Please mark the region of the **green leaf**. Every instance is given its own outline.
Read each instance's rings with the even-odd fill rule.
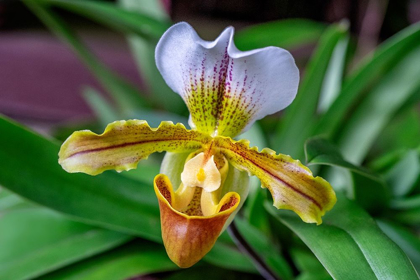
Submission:
[[[138,70],[147,85],[150,92],[150,96],[157,108],[163,108],[170,112],[179,113],[183,113],[187,111],[186,107],[181,97],[170,89],[159,72],[155,63],[155,50],[156,44],[154,43],[148,42],[141,38],[135,35],[126,35],[133,56],[138,67]]]
[[[305,155],[306,161],[308,165],[318,164],[325,165],[342,167],[358,173],[362,175],[370,178],[379,180],[379,178],[371,172],[363,167],[357,166],[345,160],[341,154],[340,150],[334,145],[329,141],[323,137],[317,136],[318,137],[313,137],[307,140],[305,144]]]
[[[399,223],[416,226],[417,227],[420,223],[420,206],[418,206],[411,208],[411,206],[408,210],[404,211],[394,212],[390,215],[390,218],[399,222]],[[418,203],[418,197],[416,197],[416,201],[414,202]]]
[[[379,157],[375,158],[370,162],[367,165],[370,169],[375,171],[376,172],[385,172],[388,170],[397,162],[407,153],[407,149],[401,148],[395,150],[387,152]]]
[[[133,241],[119,248],[76,264],[67,267],[40,278],[43,280],[59,280],[63,279],[70,280],[101,280],[108,279],[121,280],[130,279],[136,276],[152,273],[168,271],[179,269],[170,260],[167,256],[163,246],[143,241]]]
[[[312,43],[318,40],[325,28],[323,24],[313,21],[301,19],[286,19],[288,20],[275,21],[251,26],[237,32],[235,36],[235,43],[238,48],[242,50],[248,50],[270,46],[276,46],[284,48],[292,48],[300,45]]]
[[[415,48],[419,45],[420,35],[420,24],[414,24],[390,38],[377,49],[373,55],[366,58],[357,71],[353,73],[350,77],[345,80],[341,93],[331,106],[329,110],[320,118],[319,122],[314,130],[313,135],[321,134],[334,135],[342,123],[345,116],[354,105],[354,104],[361,96],[364,90],[371,84],[386,73],[399,61],[401,60]]]
[[[418,78],[420,75],[420,69],[418,65],[420,62],[420,43],[418,48],[412,51],[403,59],[388,73],[384,76],[374,89],[371,90],[352,114],[350,118],[343,124],[339,134],[337,143],[345,158],[353,163],[361,163],[369,150],[374,143],[379,134],[389,122],[409,97],[417,92],[420,88],[420,81]]]
[[[50,29],[76,53],[81,60],[90,70],[104,87],[112,96],[121,110],[124,112],[128,112],[132,110],[150,105],[150,101],[140,95],[139,91],[132,85],[107,68],[103,63],[99,61],[91,51],[85,46],[64,21],[53,12],[45,8],[40,2],[28,0],[22,0],[43,22]]]
[[[97,1],[81,0],[41,0],[42,2],[52,6],[62,8],[77,14],[84,16],[89,19],[97,22],[106,26],[108,26],[124,33],[132,33],[149,40],[157,41],[170,25],[169,21],[165,20],[157,19],[139,11],[129,11],[121,8],[111,3]]]
[[[357,200],[360,205],[371,211],[379,211],[389,204],[389,193],[384,181],[384,180],[363,167],[357,166],[345,160],[338,149],[326,139],[319,137],[314,137],[307,140],[305,144],[305,150],[306,160],[308,165],[325,165],[344,168],[352,172],[353,180],[353,187],[348,189],[349,195]]]
[[[0,118],[0,161],[9,163],[0,169],[0,184],[6,188],[30,200],[68,215],[76,219],[90,224],[97,225],[121,232],[139,236],[152,241],[162,242],[161,237],[158,203],[153,190],[152,182],[146,184],[119,174],[115,172],[107,172],[95,177],[83,174],[70,174],[61,169],[58,163],[58,155],[59,145],[31,132],[4,118]],[[218,241],[211,252],[205,257],[206,261],[228,268],[246,271],[256,271],[245,257],[234,247],[224,249],[225,243]],[[227,256],[233,261],[227,263],[222,259]]]
[[[259,277],[254,274],[244,273],[240,273],[236,271],[224,269],[218,267],[201,265],[196,265],[188,269],[182,270],[175,272],[169,276],[161,279],[168,280],[192,280],[201,279],[205,277],[207,279],[246,280],[253,280]]]
[[[237,226],[238,230],[246,241],[271,269],[274,272],[282,279],[292,279],[293,275],[292,271],[289,265],[285,259],[279,254],[280,251],[278,247],[274,245],[272,240],[262,232],[245,221],[237,217],[234,222]]]
[[[387,154],[393,151],[408,149],[415,149],[419,146],[420,130],[420,113],[417,107],[412,104],[418,104],[418,102],[413,102],[409,100],[405,103],[411,102],[409,110],[404,110],[404,106],[386,126],[375,142],[373,153],[369,154]]]
[[[93,224],[136,235],[155,241],[161,241],[160,231],[159,212],[151,181],[147,184],[120,175],[114,172],[110,172],[94,177],[83,174],[70,174],[65,172],[58,163],[58,157],[59,145],[37,135],[4,118],[0,118],[0,144],[2,148],[0,152],[0,161],[9,163],[0,169],[0,184],[6,188],[28,199],[40,204]]]
[[[296,279],[297,280],[328,280],[332,279],[330,275],[324,270],[320,271],[308,272],[305,272],[299,275]]]
[[[224,268],[253,273],[258,273],[254,266],[249,260],[249,259],[240,252],[238,250],[235,245],[226,243],[219,238],[215,246],[211,250],[204,258],[203,260],[217,266]],[[228,262],[225,260],[229,260]]]
[[[38,276],[117,246],[129,240],[131,237],[127,235],[102,229],[95,228],[90,226],[68,220],[61,215],[50,210],[42,208],[35,208],[31,209],[22,209],[9,212],[3,215],[0,219],[0,263],[0,278],[6,280],[24,279],[31,278]]]
[[[420,208],[420,195],[418,194],[416,195],[410,196],[406,198],[402,198],[396,199],[391,201],[391,207],[394,209],[403,210],[416,208]]]
[[[386,179],[388,184],[391,188],[393,195],[397,197],[402,197],[408,194],[416,187],[416,183],[419,178],[420,174],[420,164],[419,155],[416,150],[412,150],[407,152],[407,154],[388,171],[386,175]]]
[[[157,163],[157,156],[153,155],[151,155],[148,159],[140,161],[136,169],[133,169],[126,172],[121,173],[122,176],[126,176],[140,181],[141,182],[153,182],[154,177],[158,174],[160,173],[160,163]]]
[[[322,87],[319,98],[318,107],[318,112],[321,113],[325,112],[331,105],[337,97],[341,91],[342,82],[342,78],[344,75],[345,66],[347,49],[349,41],[349,36],[348,34],[340,40],[335,47],[333,52],[324,78]]]
[[[61,0],[42,0],[42,2],[52,6],[59,7],[86,17],[99,23],[124,33],[128,39],[134,56],[139,66],[139,70],[143,77],[144,82],[148,84],[153,94],[149,97],[156,105],[171,111],[176,112],[180,111],[185,108],[181,98],[168,87],[161,76],[155,64],[154,51],[158,40],[170,25],[169,18],[164,16],[164,13],[156,10],[160,7],[159,2],[122,1],[124,8],[120,8],[114,4],[95,1],[83,1],[77,0],[73,1]]]
[[[253,226],[257,228],[265,233],[270,233],[270,228],[269,217],[267,212],[264,207],[264,203],[267,199],[267,193],[261,189],[261,182],[251,177],[251,186],[255,186],[250,188],[250,192],[245,205],[244,209],[248,222]],[[257,183],[253,183],[254,180]]]
[[[273,141],[275,149],[290,155],[294,158],[303,159],[303,146],[305,141],[310,135],[316,120],[315,115],[318,106],[318,102],[326,72],[332,55],[336,46],[340,40],[346,36],[348,26],[344,23],[341,24],[331,25],[322,36],[315,52],[308,64],[304,79],[301,83],[298,94],[294,101],[285,112],[283,121],[276,131]]]
[[[136,110],[125,116],[125,119],[133,119],[147,120],[150,126],[154,127],[158,127],[162,121],[171,121],[174,123],[180,123],[184,124],[184,126],[188,127],[188,118],[181,116],[177,114],[171,113],[165,111],[151,110],[144,109],[140,110]]]
[[[323,224],[319,226],[304,223],[292,212],[275,210],[271,205],[266,204],[267,210],[297,234],[302,241],[309,247],[334,279],[418,279],[418,275],[410,261],[400,248],[382,232],[370,216],[354,203],[347,199],[342,195],[338,195],[338,201],[334,208],[325,215]]]
[[[290,253],[294,263],[298,270],[303,273],[307,272],[308,273],[319,273],[323,271],[325,272],[328,277],[329,275],[322,265],[311,251],[306,248],[293,247],[290,249]]]
[[[0,187],[0,215],[6,212],[17,209],[33,207],[34,206],[30,203],[24,200],[20,197],[3,188]]]
[[[136,0],[118,0],[119,5],[120,4],[127,9],[130,10],[143,13],[155,19],[160,21],[169,23],[171,20],[169,13],[168,14],[169,11],[165,9],[165,3],[161,1]]]
[[[417,271],[420,271],[420,238],[414,234],[404,227],[393,222],[382,220],[376,220],[379,226],[388,236],[392,240],[405,252],[412,262]]]
[[[138,70],[151,91],[151,97],[159,107],[164,108],[168,111],[180,113],[186,111],[186,107],[179,95],[174,93],[165,82],[157,68],[155,61],[155,49],[157,41],[146,40],[140,36],[128,33],[126,36],[132,53],[138,67]],[[169,17],[164,10],[160,1],[136,0],[118,0],[122,7],[128,10],[144,13],[159,20],[169,21]]]
[[[94,112],[99,121],[104,128],[107,124],[120,119],[119,115],[103,96],[97,91],[89,86],[84,88],[83,92],[83,96],[86,101]]]

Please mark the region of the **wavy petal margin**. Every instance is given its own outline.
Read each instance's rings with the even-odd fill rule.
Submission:
[[[246,130],[257,120],[281,110],[288,106],[293,100],[297,92],[299,77],[299,72],[293,58],[289,52],[283,49],[275,47],[270,47],[243,52],[238,50],[234,44],[233,39],[234,31],[233,27],[227,27],[215,41],[203,41],[189,24],[182,22],[170,27],[161,38],[156,48],[156,63],[159,70],[168,85],[183,98],[191,114],[190,125],[205,133],[212,135],[235,136]]]
[[[293,160],[290,156],[280,154],[278,155],[273,151],[269,149],[263,149],[260,153],[256,147],[250,149],[248,140],[236,141],[226,137],[216,137],[213,142],[213,147],[219,149],[233,166],[241,170],[247,171],[251,175],[255,175],[261,180],[262,186],[268,188],[272,195],[274,202],[274,206],[280,209],[287,209],[292,210],[298,214],[304,222],[322,224],[322,216],[336,204],[336,196],[331,186],[327,181],[320,177],[313,177],[312,172],[297,160]]]
[[[224,225],[229,217],[235,210],[238,206],[240,202],[239,194],[232,192],[225,194],[217,206],[215,214],[208,216],[201,216],[187,215],[176,210],[172,206],[176,197],[173,191],[172,185],[167,176],[162,174],[155,176],[154,187],[158,200],[160,209],[162,232],[162,236],[166,250],[170,259],[181,268],[189,268],[200,260],[211,250],[222,230]]]
[[[200,132],[187,130],[181,123],[175,125],[171,122],[162,122],[158,128],[151,128],[146,121],[138,120],[129,120],[127,121],[117,121],[108,125],[103,133],[99,135],[87,130],[79,131],[74,132],[63,144],[59,153],[59,162],[63,168],[68,172],[81,172],[93,175],[99,174],[107,170],[114,169],[118,171],[130,170],[136,168],[139,161],[146,158],[152,153],[165,151],[174,152],[182,152],[193,151],[201,148],[211,141],[211,137]]]

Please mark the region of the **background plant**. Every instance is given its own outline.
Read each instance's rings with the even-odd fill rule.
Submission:
[[[264,192],[253,191],[260,187],[258,180],[254,180],[250,196],[235,223],[238,231],[275,277],[283,279],[416,279],[420,264],[419,222],[420,218],[419,154],[420,119],[418,109],[420,95],[420,24],[412,25],[386,41],[362,61],[355,60],[348,25],[345,21],[328,26],[305,20],[285,20],[252,26],[236,33],[235,42],[240,50],[273,45],[291,49],[313,41],[317,46],[304,69],[297,99],[283,113],[261,121],[243,136],[260,148],[268,146],[306,162],[318,174],[330,180],[338,193],[337,205],[325,218],[322,226],[303,224],[295,214],[274,209]],[[157,201],[152,190],[152,176],[158,173],[160,157],[152,157],[135,170],[120,174],[109,172],[96,177],[66,174],[56,162],[60,140],[45,139],[3,116],[0,120],[0,183],[3,187],[0,194],[0,279],[122,279],[152,273],[160,278],[197,278],[205,272],[208,277],[241,278],[255,278],[259,274],[253,263],[255,259],[241,253],[227,233],[223,234],[212,251],[197,266],[187,270],[178,270],[167,257],[161,242]],[[83,95],[96,113],[99,122],[94,125],[100,132],[106,123],[119,119],[135,118],[148,119],[151,125],[169,119],[186,123],[186,109],[181,99],[167,88],[154,64],[154,47],[162,33],[171,25],[169,17],[160,6],[150,5],[151,1],[121,0],[118,6],[105,2],[52,0],[33,1],[25,0],[25,4],[59,37],[70,46],[95,76],[113,100],[109,102],[93,88],[85,88]],[[75,13],[123,33],[126,37],[147,86],[144,93],[109,69],[90,51],[56,12],[57,8]]]

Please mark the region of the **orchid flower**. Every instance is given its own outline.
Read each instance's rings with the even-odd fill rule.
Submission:
[[[247,130],[255,121],[285,108],[293,101],[297,92],[299,73],[292,56],[284,49],[272,47],[242,52],[235,47],[233,40],[234,28],[226,28],[216,40],[211,42],[202,40],[188,23],[178,23],[169,28],[159,41],[156,50],[157,67],[168,85],[183,98],[190,112],[189,123],[192,129],[188,130],[184,125],[162,122],[158,128],[150,128],[147,122],[142,120],[117,121],[108,125],[101,135],[86,130],[74,132],[63,144],[59,153],[59,162],[66,171],[96,175],[110,169],[121,171],[136,168],[139,161],[146,158],[152,153],[166,151],[160,174],[154,178],[154,188],[159,202],[163,242],[169,256],[179,267],[190,267],[208,253],[223,230],[239,209],[248,192],[248,176],[255,175],[260,179],[263,188],[268,188],[273,198],[275,208],[294,210],[304,222],[321,224],[321,217],[336,203],[336,196],[329,183],[320,177],[314,177],[309,169],[287,155],[277,154],[269,149],[250,148],[248,140],[237,141],[232,138]]]

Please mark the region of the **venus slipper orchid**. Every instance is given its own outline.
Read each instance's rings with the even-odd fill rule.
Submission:
[[[233,42],[233,28],[229,27],[214,41],[210,42],[200,39],[190,24],[180,23],[171,27],[161,38],[156,49],[156,63],[167,84],[183,98],[190,112],[190,131],[182,125],[163,121],[158,128],[150,128],[146,121],[137,120],[117,121],[108,125],[103,133],[99,135],[87,130],[74,132],[61,147],[58,161],[67,172],[83,172],[94,176],[110,169],[121,171],[136,168],[138,162],[155,152],[168,152],[162,165],[162,174],[157,175],[153,181],[160,208],[163,241],[169,256],[179,267],[190,267],[208,253],[225,227],[233,217],[246,196],[248,175],[255,175],[260,179],[263,187],[269,189],[276,208],[294,210],[304,222],[321,224],[321,217],[336,203],[336,196],[329,183],[320,177],[314,177],[309,169],[296,160],[268,149],[250,148],[247,140],[236,141],[231,138],[247,130],[255,121],[286,107],[291,103],[297,92],[299,73],[292,56],[282,48],[270,47],[244,52],[238,51]]]

